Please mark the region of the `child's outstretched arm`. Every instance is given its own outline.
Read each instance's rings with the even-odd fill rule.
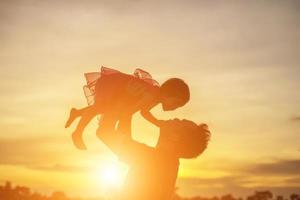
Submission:
[[[160,127],[162,120],[159,120],[155,117],[153,115],[150,111],[150,109],[143,109],[145,110],[141,110],[140,114],[141,112],[141,114],[146,120],[155,125],[158,127]]]

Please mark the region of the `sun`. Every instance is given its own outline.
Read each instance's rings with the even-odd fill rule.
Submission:
[[[105,184],[106,183],[108,185],[118,185],[120,182],[120,171],[117,167],[116,165],[112,165],[108,167],[105,167],[105,168],[101,170],[100,174],[101,178]]]
[[[113,163],[108,163],[102,164],[102,166],[97,169],[96,174],[95,174],[98,181],[102,186],[108,188],[112,188],[121,187],[123,183],[126,176],[127,170],[127,168],[119,163],[117,162],[111,162]]]

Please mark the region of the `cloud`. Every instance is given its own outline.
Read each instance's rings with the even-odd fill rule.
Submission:
[[[78,166],[65,165],[59,164],[54,164],[56,165],[40,166],[30,166],[27,168],[31,169],[45,171],[62,172],[72,172],[70,173],[77,172],[85,172],[93,170],[90,167]]]
[[[51,136],[35,137],[33,136],[25,138],[5,138],[7,139],[0,138],[0,165],[7,165],[24,167],[29,169],[42,171],[57,172],[69,172],[76,173],[87,172],[93,170],[97,170],[97,165],[93,166],[89,165],[79,165],[76,160],[79,159],[83,158],[88,160],[91,159],[95,160],[95,162],[101,162],[102,159],[107,161],[110,155],[104,154],[99,154],[98,148],[89,150],[88,155],[84,152],[80,152],[75,149],[70,142],[70,139],[66,140],[65,141],[65,137],[58,136],[58,137],[53,136],[49,135]],[[101,148],[101,152],[108,151],[102,144]]]
[[[227,177],[205,178],[195,177],[179,178],[176,185],[179,189],[179,194],[183,196],[189,195],[190,196],[195,196],[201,194],[201,196],[209,196],[222,195],[230,193],[233,193],[239,195],[245,196],[251,192],[245,188],[243,188],[240,184],[240,182],[246,181],[245,177],[239,176],[225,176]]]
[[[228,176],[212,178],[180,178],[179,181],[185,184],[197,186],[207,186],[211,187],[215,185],[215,186],[219,187],[221,185],[224,187],[240,187],[241,183],[242,184],[252,183],[252,181],[248,180],[247,176],[243,176]]]
[[[36,137],[20,138],[0,139],[0,164],[15,165],[33,165],[42,164],[46,163],[50,161],[55,161],[59,162],[64,160],[66,157],[66,155],[61,153],[59,147],[62,141],[58,138],[50,136],[43,137]]]
[[[255,175],[300,175],[300,159],[295,159],[297,160],[279,160],[274,162],[266,163],[262,163],[251,166],[247,168],[246,168],[245,172]]]
[[[92,170],[96,170],[91,167],[85,166],[69,165],[64,164],[71,152],[68,152],[67,148],[64,148],[63,154],[60,147],[65,146],[60,139],[52,136],[45,136],[41,137],[14,138],[6,139],[0,139],[0,165],[10,165],[26,167],[26,168],[34,170],[54,172],[66,172],[75,173],[86,172]]]
[[[291,178],[286,179],[285,182],[288,183],[295,184],[299,184],[300,182],[300,174],[299,176]]]
[[[300,187],[299,185],[300,177],[296,178],[287,179],[284,181],[282,181],[282,185],[278,186],[274,185],[274,186],[270,185],[262,186],[247,186],[242,184],[253,183],[255,182],[251,180],[251,176],[246,175],[238,176],[233,175],[231,176],[222,177],[216,178],[179,178],[177,182],[177,186],[179,189],[179,194],[184,194],[183,196],[188,195],[186,194],[197,196],[201,193],[201,196],[222,196],[225,194],[233,194],[236,196],[244,196],[242,197],[248,196],[254,193],[254,191],[265,191],[267,190],[272,192],[276,195],[289,195],[298,191],[299,191]]]
[[[182,177],[178,179],[177,184],[179,188],[179,193],[184,194],[192,194],[196,195],[200,193],[204,196],[208,196],[221,195],[231,193],[238,195],[245,196],[252,194],[254,192],[252,191],[269,190],[277,194],[281,194],[286,195],[299,190],[300,186],[300,159],[292,159],[288,160],[275,160],[272,162],[263,162],[255,164],[250,164],[246,166],[223,168],[224,171],[231,175],[220,177],[211,178],[191,177]]]
[[[300,116],[295,116],[291,118],[291,121],[296,122],[300,122]]]

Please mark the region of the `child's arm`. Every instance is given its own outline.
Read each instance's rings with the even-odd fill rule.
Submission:
[[[150,111],[150,109],[144,109],[142,110],[141,110],[140,114],[141,112],[141,114],[146,120],[155,125],[158,127],[160,127],[162,120],[159,120],[155,117],[154,117]]]

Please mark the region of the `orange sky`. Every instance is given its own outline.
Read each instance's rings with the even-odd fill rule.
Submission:
[[[70,131],[63,128],[70,106],[81,107],[87,105],[82,90],[84,82],[83,73],[98,70],[101,65],[112,66],[121,71],[132,73],[137,66],[150,72],[160,83],[171,77],[183,78],[191,87],[191,101],[184,107],[173,112],[163,113],[160,106],[156,107],[153,113],[164,119],[180,117],[208,123],[213,135],[207,151],[197,160],[181,160],[178,184],[180,193],[187,196],[194,195],[210,196],[232,192],[240,195],[247,194],[264,186],[279,192],[299,190],[300,184],[300,95],[299,91],[300,81],[300,25],[299,2],[294,1],[214,1],[129,1],[33,1],[0,1],[0,63],[1,68],[0,91],[0,181],[10,180],[44,192],[61,189],[72,195],[94,196],[106,194],[108,188],[103,188],[98,176],[101,166],[118,164],[117,160],[95,136],[97,119],[86,129],[85,140],[89,149],[85,152],[79,151],[71,144]],[[158,130],[136,114],[133,123],[134,138],[153,146],[157,138]]]

